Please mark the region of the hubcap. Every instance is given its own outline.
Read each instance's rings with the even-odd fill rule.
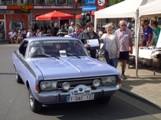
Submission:
[[[30,105],[32,108],[34,104],[33,100],[33,97],[34,96],[30,95]]]

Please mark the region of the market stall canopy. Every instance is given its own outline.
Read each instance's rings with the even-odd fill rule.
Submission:
[[[83,15],[79,14],[75,16],[76,19],[80,19],[82,16]],[[91,13],[93,18],[94,18],[94,13],[97,11],[92,11]],[[89,13],[89,12],[88,11],[88,13]]]
[[[160,4],[161,6],[161,0],[154,0],[154,1],[145,5],[139,7],[139,17],[144,16],[161,16],[161,9]]]
[[[51,12],[50,12],[36,17],[36,20],[62,20],[73,19],[73,15],[61,12],[55,11]]]
[[[124,1],[114,5],[98,11],[96,12],[95,13],[95,18],[94,22],[95,22],[94,26],[94,30],[96,31],[97,21],[99,18],[135,18],[135,33],[138,33],[139,30],[136,30],[140,28],[137,26],[141,26],[138,23],[139,14],[140,10],[139,12],[139,7],[154,1],[157,1],[155,0],[126,0]],[[135,37],[135,45],[138,46],[138,39],[140,38],[137,34]],[[136,64],[136,76],[138,73],[138,64]],[[138,63],[138,54],[136,56],[135,62]],[[136,53],[138,53],[138,48],[137,46],[136,49]],[[148,9],[150,9],[149,7]]]
[[[136,12],[140,5],[141,6],[151,2],[156,1],[154,0],[126,0],[117,4],[95,12],[95,17],[96,19],[101,18],[135,18],[136,16]],[[150,9],[149,7],[148,9]]]

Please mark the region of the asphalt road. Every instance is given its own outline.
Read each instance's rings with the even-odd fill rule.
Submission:
[[[161,110],[152,107],[138,100],[118,91],[113,96],[110,102],[106,105],[101,105],[95,102],[87,102],[77,103],[63,104],[47,106],[44,106],[43,110],[41,113],[37,114],[32,112],[29,107],[28,95],[28,91],[24,85],[16,83],[15,76],[15,72],[12,63],[11,55],[12,57],[12,52],[18,48],[18,46],[14,45],[0,45],[0,120],[114,120],[118,119],[127,120],[160,120],[161,118]]]

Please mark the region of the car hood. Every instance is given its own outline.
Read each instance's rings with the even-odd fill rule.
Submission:
[[[117,69],[101,61],[88,57],[81,57],[81,59],[74,57],[66,57],[64,58],[57,59],[55,58],[41,58],[38,60],[34,60],[32,61],[40,71],[43,74],[44,80],[55,79],[76,78],[77,77],[90,77],[94,76],[111,75],[119,75],[119,73]]]

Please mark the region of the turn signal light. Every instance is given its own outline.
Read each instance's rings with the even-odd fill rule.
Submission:
[[[36,84],[35,89],[38,91],[40,89],[38,84],[37,86]]]
[[[121,79],[117,79],[117,82],[120,83],[121,83]]]

